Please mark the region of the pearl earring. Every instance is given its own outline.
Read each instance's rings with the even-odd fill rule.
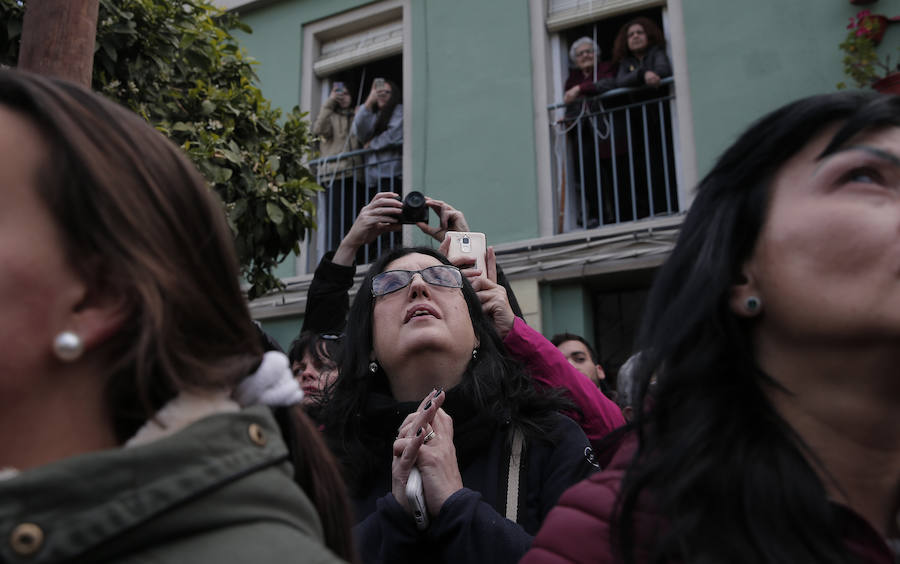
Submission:
[[[762,303],[760,299],[756,296],[751,296],[746,299],[745,304],[746,308],[749,313],[754,314],[758,312],[761,307]]]
[[[374,374],[378,371],[379,367],[379,365],[376,360],[375,362],[374,360],[369,363],[369,369],[370,373]]]
[[[59,360],[66,362],[71,362],[79,358],[83,352],[83,343],[81,338],[75,333],[71,331],[63,331],[56,336],[53,342],[53,349],[54,353]]]

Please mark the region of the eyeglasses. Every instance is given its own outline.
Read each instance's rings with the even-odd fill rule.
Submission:
[[[463,284],[462,274],[456,266],[446,265],[437,265],[420,270],[413,271],[405,270],[391,270],[383,272],[373,277],[372,282],[372,292],[375,297],[382,296],[399,290],[409,285],[415,274],[420,274],[423,280],[430,285],[452,288],[461,288]]]
[[[585,49],[578,51],[575,52],[576,57],[581,57],[587,55],[592,55],[594,54],[594,50],[595,49],[591,48],[589,49]]]

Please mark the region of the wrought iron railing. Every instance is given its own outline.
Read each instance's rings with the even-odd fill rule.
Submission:
[[[549,106],[551,129],[555,232],[560,233],[633,221],[643,218],[674,214],[680,210],[678,202],[676,149],[673,80],[666,77],[658,88],[619,88],[589,99],[581,99],[569,104],[559,103]]]
[[[317,181],[325,190],[319,194],[317,210],[316,253],[317,262],[329,250],[335,250],[344,236],[350,229],[359,212],[379,191],[387,191],[403,194],[400,176],[379,177],[379,169],[388,168],[401,169],[401,157],[397,155],[403,145],[398,144],[379,149],[362,149],[311,160],[308,164],[316,175]],[[373,262],[383,251],[401,245],[403,235],[399,231],[384,234],[358,251],[357,264]]]

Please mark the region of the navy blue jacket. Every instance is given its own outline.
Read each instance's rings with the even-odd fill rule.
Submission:
[[[578,425],[564,415],[554,414],[556,421],[550,441],[527,439],[520,472],[518,524],[505,518],[506,483],[509,470],[511,428],[509,424],[492,424],[481,420],[476,426],[480,431],[453,433],[464,487],[447,499],[427,530],[420,532],[411,517],[394,498],[391,492],[390,461],[386,462],[366,493],[353,499],[358,522],[354,529],[358,553],[364,563],[506,563],[516,563],[528,549],[544,518],[565,490],[597,469],[586,437]],[[481,443],[474,453],[468,442]]]

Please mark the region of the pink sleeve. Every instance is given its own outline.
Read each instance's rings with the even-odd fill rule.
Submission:
[[[570,364],[559,350],[542,335],[517,317],[511,330],[503,340],[508,351],[527,366],[538,385],[549,388],[562,388],[568,390],[573,401],[581,410],[584,416],[580,417],[575,414],[568,414],[579,423],[590,441],[594,444],[614,429],[626,424],[619,407],[602,393],[593,383]]]

